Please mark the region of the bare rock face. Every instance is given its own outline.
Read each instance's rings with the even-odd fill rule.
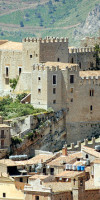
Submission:
[[[82,22],[81,25],[76,29],[75,29],[73,34],[76,40],[77,39],[81,37],[81,36],[83,37],[87,35],[96,35],[97,32],[98,34],[100,27],[100,4],[97,4],[94,9],[90,12],[89,12],[88,16],[83,24]]]

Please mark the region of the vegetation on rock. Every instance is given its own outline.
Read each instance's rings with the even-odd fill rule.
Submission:
[[[9,97],[11,96],[6,96],[2,98],[0,98],[0,115],[4,117],[4,119],[9,119],[23,116],[28,115],[30,115],[36,113],[44,112],[46,110],[42,109],[37,109],[39,108],[35,109],[32,105],[28,104],[24,104],[20,103],[20,96],[17,96],[17,97],[13,103],[13,98]],[[22,95],[23,96],[25,93]]]

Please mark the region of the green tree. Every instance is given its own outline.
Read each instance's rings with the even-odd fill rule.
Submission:
[[[10,87],[14,90],[16,87],[18,80],[19,79],[17,79],[13,78],[15,79],[10,79]]]

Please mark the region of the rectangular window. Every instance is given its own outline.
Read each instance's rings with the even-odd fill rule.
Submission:
[[[6,76],[10,75],[9,74],[9,71],[7,66],[6,68]]]
[[[38,94],[42,93],[41,92],[41,89],[38,89]]]
[[[22,69],[23,68],[19,68],[19,76],[20,76]]]
[[[30,58],[32,58],[32,55],[30,55]]]
[[[6,193],[3,193],[3,197],[6,197]]]
[[[39,196],[35,196],[35,200],[39,200]]]
[[[73,98],[71,98],[71,102],[73,102]]]
[[[56,100],[53,100],[53,104],[56,104]]]
[[[70,92],[73,93],[73,88],[70,88]]]
[[[92,88],[89,93],[90,93],[90,96],[94,96],[94,90]]]
[[[74,75],[70,75],[70,83],[74,83]]]
[[[90,109],[91,112],[93,110],[93,106],[91,104]]]
[[[4,138],[4,130],[1,130],[1,138]]]
[[[42,80],[41,79],[41,77],[38,77],[38,81]]]
[[[23,178],[21,176],[20,181],[21,182],[23,182]]]
[[[53,88],[53,94],[56,94],[56,88]]]
[[[55,74],[54,76],[53,74],[53,84],[56,84],[57,80],[55,79],[57,79]]]

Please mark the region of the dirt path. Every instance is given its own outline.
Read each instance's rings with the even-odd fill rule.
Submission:
[[[65,30],[76,27],[80,25],[80,23],[77,24],[64,27],[56,27],[54,28],[50,27],[52,28],[47,28],[35,26],[28,26],[20,27],[20,25],[9,24],[1,23],[0,22],[0,27],[2,30],[3,31],[7,31],[11,30],[9,31],[23,30],[25,32],[30,32],[31,30],[32,34],[34,30],[35,31],[42,30],[40,31],[49,30],[57,30],[61,29]]]
[[[38,5],[42,5],[48,2],[50,0],[45,0],[44,2],[36,3],[28,5],[25,4],[25,7],[24,5],[24,2],[23,5],[24,7],[22,7],[15,9],[14,9],[1,13],[0,16],[2,16],[13,13],[14,12],[28,9],[34,8],[38,6]]]

